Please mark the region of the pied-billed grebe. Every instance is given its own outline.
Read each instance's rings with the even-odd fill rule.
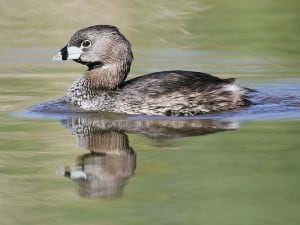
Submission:
[[[132,114],[161,115],[168,115],[183,116],[204,114],[235,109],[249,104],[245,97],[246,89],[240,87],[234,83],[234,79],[221,79],[205,73],[179,70],[158,72],[148,74],[129,80],[125,81],[126,77],[129,72],[133,57],[130,43],[119,31],[116,27],[109,25],[95,25],[77,31],[71,38],[68,44],[57,53],[52,59],[57,61],[66,60],[72,60],[87,66],[88,70],[77,80],[73,84],[68,90],[66,98],[67,103],[85,110],[92,111],[105,111]]]

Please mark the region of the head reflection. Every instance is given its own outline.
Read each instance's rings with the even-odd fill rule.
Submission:
[[[76,166],[72,167],[65,167],[64,171],[64,175],[72,179],[79,187],[79,192],[80,196],[91,198],[101,198],[118,197],[122,195],[122,190],[127,183],[130,177],[133,176],[136,166],[136,156],[133,150],[129,145],[128,138],[126,134],[120,131],[110,130],[102,130],[95,127],[81,119],[71,119],[67,121],[67,127],[77,139],[79,146],[90,150],[90,153],[81,156],[77,158]]]
[[[128,137],[124,132],[141,133],[151,138],[160,139],[165,139],[208,134],[223,131],[237,129],[239,123],[226,121],[212,120],[161,120],[157,119],[149,120],[134,119],[122,116],[118,116],[115,118],[108,117],[101,115],[84,115],[73,116],[63,121],[64,126],[70,131],[75,138],[79,146],[89,150],[90,152],[77,158],[76,166],[66,167],[60,172],[65,176],[73,180],[79,186],[79,194],[84,197],[93,198],[105,198],[118,197],[122,195],[122,191],[134,173],[136,166],[136,154],[129,145]]]

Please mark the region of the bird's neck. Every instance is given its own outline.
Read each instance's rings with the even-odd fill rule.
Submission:
[[[67,93],[67,101],[74,105],[81,106],[83,101],[88,100],[88,101],[92,99],[96,96],[107,91],[114,90],[122,86],[130,69],[130,62],[118,63],[106,64],[102,66],[98,66],[90,67],[80,78],[75,81],[69,89]]]
[[[83,78],[86,80],[86,84],[89,85],[90,89],[97,90],[113,90],[121,86],[126,78],[130,68],[130,64],[129,66],[125,63],[119,62],[115,62],[117,63],[106,64],[102,66],[96,66],[91,68],[91,67],[85,72]]]

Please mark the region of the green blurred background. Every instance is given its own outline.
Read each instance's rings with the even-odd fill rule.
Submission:
[[[29,73],[46,71],[50,72],[66,70],[65,66],[60,68],[57,64],[50,64],[49,60],[51,56],[47,55],[64,46],[74,32],[80,28],[96,24],[112,24],[119,27],[132,43],[136,59],[134,66],[134,71],[138,70],[142,62],[141,57],[146,57],[139,50],[184,49],[206,52],[215,52],[233,57],[247,57],[253,64],[268,63],[280,69],[284,66],[285,72],[299,73],[299,38],[300,30],[298,22],[300,20],[299,7],[300,3],[296,0],[285,1],[281,0],[262,0],[258,1],[234,0],[223,1],[219,0],[208,1],[204,0],[200,1],[191,0],[163,1],[122,0],[104,1],[91,0],[87,2],[82,0],[66,1],[41,1],[31,0],[23,1],[11,0],[7,1],[2,0],[0,4],[0,21],[1,31],[0,35],[1,59],[1,72],[13,72],[17,70]],[[36,65],[31,68],[27,68],[30,63]],[[29,60],[34,57],[34,61]]]

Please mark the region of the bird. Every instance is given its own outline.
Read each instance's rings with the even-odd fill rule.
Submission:
[[[100,111],[129,114],[134,114],[168,116],[192,116],[233,110],[250,105],[252,103],[247,98],[247,88],[240,87],[233,78],[222,79],[209,74],[195,71],[174,70],[155,72],[133,78],[133,79],[126,80],[128,74],[134,58],[132,51],[131,44],[121,32],[118,28],[112,25],[94,25],[76,31],[65,47],[64,47],[54,55],[53,60],[57,61],[72,60],[83,65],[87,66],[87,70],[74,82],[68,90],[65,98],[66,104],[90,112]]]

